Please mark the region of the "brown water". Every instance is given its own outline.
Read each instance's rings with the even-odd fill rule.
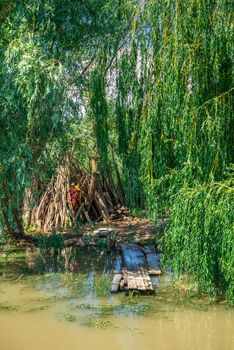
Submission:
[[[173,350],[234,350],[234,310],[223,306],[213,306],[203,311],[189,306],[177,305],[159,300],[157,295],[142,297],[127,297],[123,295],[112,295],[98,296],[104,292],[98,288],[104,283],[109,270],[109,266],[116,257],[102,256],[99,268],[94,264],[95,258],[80,258],[81,270],[71,273],[62,265],[56,264],[56,268],[43,257],[44,267],[38,263],[37,258],[22,257],[17,261],[0,264],[0,339],[0,350],[116,350]],[[50,274],[44,274],[45,266],[52,266]],[[112,307],[106,310],[103,305]],[[83,261],[90,262],[84,266]]]

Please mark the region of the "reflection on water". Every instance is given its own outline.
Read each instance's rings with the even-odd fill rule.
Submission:
[[[91,271],[96,271],[109,274],[113,271],[113,267],[116,261],[116,253],[107,254],[103,251],[93,248],[92,249],[86,248],[77,248],[67,247],[59,251],[52,249],[41,250],[38,248],[27,248],[24,255],[16,253],[15,259],[7,259],[0,264],[0,274],[16,273],[34,274],[64,272],[83,272],[88,273]]]
[[[77,350],[153,350],[157,349],[164,350],[230,350],[234,348],[233,330],[234,320],[234,310],[223,306],[214,306],[205,311],[187,308],[161,301],[156,295],[146,296],[125,296],[124,294],[112,295],[108,293],[111,274],[117,258],[115,254],[110,255],[94,249],[90,250],[66,248],[59,253],[52,250],[42,251],[35,249],[28,249],[25,254],[15,252],[14,260],[10,256],[0,262],[0,350],[58,350],[62,349]]]
[[[66,247],[61,250],[61,252],[56,251],[53,249],[41,251],[40,249],[28,249],[26,252],[26,263],[29,268],[34,272],[40,273],[65,272],[84,272],[97,271],[105,273],[110,273],[112,269],[114,261],[116,260],[116,255],[105,254],[101,251],[94,249],[90,249]]]

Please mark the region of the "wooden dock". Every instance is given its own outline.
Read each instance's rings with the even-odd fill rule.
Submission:
[[[160,260],[160,254],[157,254],[154,246],[153,245],[141,247],[140,245],[133,243],[129,244],[120,244],[120,255],[117,260],[115,269],[111,288],[111,292],[118,292],[119,290],[132,291],[130,290],[147,291],[153,291],[155,286],[154,283],[155,276],[161,275]]]

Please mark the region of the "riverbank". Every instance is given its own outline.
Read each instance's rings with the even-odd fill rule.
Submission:
[[[125,220],[119,220],[113,221],[109,223],[101,223],[87,224],[81,227],[75,228],[71,230],[66,232],[62,232],[65,238],[64,245],[68,246],[72,245],[77,246],[91,245],[92,246],[99,245],[101,240],[107,241],[110,240],[112,247],[116,246],[120,243],[138,243],[142,244],[153,243],[155,244],[157,240],[162,233],[166,226],[167,220],[160,219],[156,225],[151,223],[145,218],[140,218],[126,217]]]
[[[51,248],[50,244],[58,243],[60,248],[64,246],[67,247],[71,246],[75,247],[78,246],[82,247],[87,246],[95,247],[107,246],[114,250],[121,243],[153,244],[155,245],[161,237],[168,222],[168,218],[160,218],[157,223],[158,224],[152,223],[147,219],[138,217],[129,216],[113,221],[100,223],[94,222],[83,224],[77,224],[74,228],[67,230],[59,230],[41,233],[39,229],[35,227],[30,227],[26,229],[26,234],[24,238],[16,241],[6,237],[1,240],[2,244],[11,243],[17,246],[22,247],[33,246],[33,245],[41,247],[44,241],[45,247],[43,248]]]

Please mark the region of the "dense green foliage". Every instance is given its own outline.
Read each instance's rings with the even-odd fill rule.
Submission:
[[[21,236],[23,232],[22,212],[25,199],[25,190],[30,184],[35,176],[43,177],[40,171],[51,173],[45,166],[50,164],[49,158],[56,158],[58,162],[62,150],[69,145],[62,145],[63,138],[70,139],[65,135],[77,110],[75,102],[79,95],[79,89],[83,83],[83,74],[86,69],[85,62],[93,56],[97,45],[102,46],[101,40],[115,38],[115,34],[118,28],[115,24],[117,15],[112,16],[112,11],[119,2],[113,3],[113,7],[109,9],[108,2],[98,1],[41,1],[34,3],[25,0],[12,3],[2,2],[0,10],[1,21],[0,36],[0,137],[0,204],[2,221],[10,234]],[[105,16],[110,17],[110,21],[105,20]],[[52,149],[52,155],[47,153]]]
[[[214,182],[207,185],[203,184],[194,184],[194,188],[183,187],[176,195],[173,201],[170,220],[171,224],[166,232],[164,239],[165,254],[172,257],[171,263],[175,274],[188,273],[192,276],[198,276],[198,288],[200,292],[208,292],[212,298],[223,297],[222,293],[225,292],[228,300],[233,304],[233,299],[234,283],[233,279],[234,269],[234,243],[233,214],[234,180],[233,173],[228,179],[222,182]]]
[[[231,18],[231,4],[226,1],[191,1],[187,2],[171,1],[148,1],[144,7],[138,8],[133,22],[131,43],[123,52],[117,63],[118,67],[116,109],[116,128],[119,142],[118,150],[123,166],[123,175],[128,195],[128,203],[135,206],[139,204],[141,189],[145,196],[151,219],[157,219],[157,214],[166,210],[170,211],[170,224],[163,241],[163,246],[169,259],[168,263],[173,265],[176,274],[189,273],[199,281],[199,289],[209,293],[213,298],[225,292],[229,301],[233,302],[234,253],[233,248],[234,238],[232,209],[233,195],[233,172],[227,178],[226,171],[233,161],[234,148],[233,129],[234,122],[233,105],[233,29]]]
[[[104,177],[107,168],[111,169],[117,185],[120,181],[125,193],[125,203],[133,208],[147,208],[151,219],[156,221],[159,213],[170,212],[170,224],[164,239],[164,248],[172,261],[176,274],[189,273],[198,279],[200,290],[207,292],[213,297],[225,294],[229,302],[233,301],[233,233],[231,209],[233,194],[233,173],[227,171],[233,162],[234,147],[233,130],[233,42],[232,3],[227,0],[191,0],[183,2],[178,0],[118,1],[103,0],[87,1],[42,0],[35,3],[26,0],[13,3],[2,2],[0,40],[0,192],[1,222],[11,231],[23,232],[22,209],[25,199],[25,190],[34,180],[36,172],[42,182],[49,181],[62,155],[68,150],[81,162],[88,166],[90,154],[94,148],[99,154],[100,164]],[[119,164],[119,175],[115,170],[114,163]]]

